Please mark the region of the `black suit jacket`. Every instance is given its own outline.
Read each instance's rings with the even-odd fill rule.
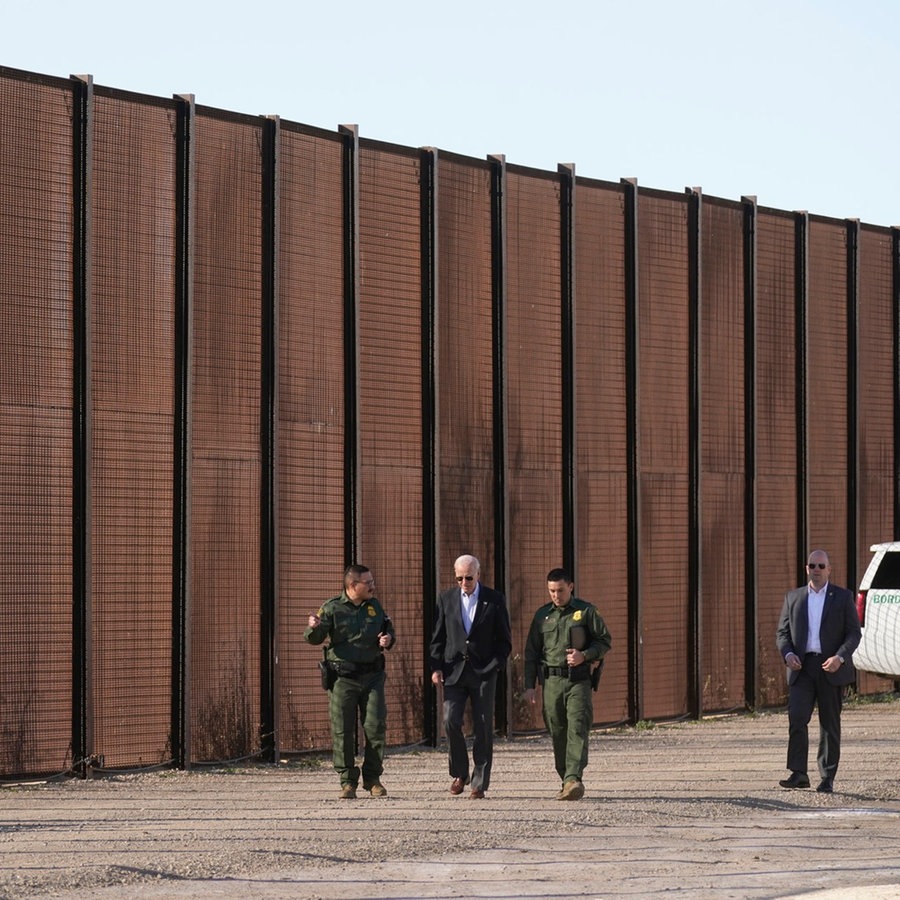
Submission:
[[[822,651],[826,658],[836,655],[844,657],[844,664],[834,673],[827,673],[828,681],[836,685],[846,685],[856,680],[856,671],[852,661],[852,654],[860,642],[861,631],[852,593],[848,590],[828,583],[819,634]],[[793,651],[802,661],[807,650],[806,646],[808,635],[808,586],[787,591],[777,632],[777,646],[783,658]],[[788,682],[792,685],[799,675],[799,671],[789,670]]]
[[[436,620],[430,646],[430,662],[432,671],[443,671],[445,684],[452,685],[459,679],[467,660],[478,675],[485,676],[504,667],[512,648],[510,621],[505,599],[502,593],[481,584],[471,631],[466,634],[461,611],[461,589],[457,587],[442,592],[437,600]]]

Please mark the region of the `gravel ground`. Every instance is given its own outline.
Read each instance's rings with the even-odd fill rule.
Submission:
[[[328,760],[310,759],[279,766],[153,773],[0,788],[0,898],[42,896],[64,898],[171,897],[388,898],[536,898],[681,896],[703,898],[787,897],[819,891],[821,897],[864,898],[900,897],[900,701],[850,704],[844,712],[844,753],[834,795],[781,790],[788,723],[783,712],[594,733],[583,801],[559,803],[549,741],[543,736],[497,741],[492,786],[483,802],[450,795],[445,751],[425,748],[390,752],[383,780],[390,796],[378,800],[361,791],[358,801],[338,801],[338,782]]]

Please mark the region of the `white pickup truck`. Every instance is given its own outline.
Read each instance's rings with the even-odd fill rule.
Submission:
[[[857,595],[857,610],[862,628],[862,640],[853,655],[854,665],[859,669],[900,680],[900,542],[874,544],[870,548],[874,555],[861,581]]]

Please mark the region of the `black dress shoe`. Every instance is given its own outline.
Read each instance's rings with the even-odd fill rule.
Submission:
[[[822,793],[833,793],[833,783],[832,779],[828,778],[824,778],[817,787],[815,791]]]
[[[791,777],[779,781],[780,787],[787,789],[810,788],[810,782],[806,773],[800,772],[792,772]]]

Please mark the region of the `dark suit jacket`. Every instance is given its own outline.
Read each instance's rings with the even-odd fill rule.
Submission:
[[[512,647],[509,615],[503,594],[481,583],[471,630],[466,634],[461,611],[461,590],[458,586],[442,592],[438,598],[436,620],[430,646],[430,662],[432,671],[442,670],[445,684],[452,685],[459,679],[467,660],[478,675],[485,676],[504,667]]]
[[[856,680],[856,671],[852,661],[852,654],[860,642],[861,631],[852,593],[848,590],[828,583],[819,634],[823,654],[827,657],[838,655],[844,658],[844,663],[837,672],[827,674],[828,681],[835,685],[846,685]],[[783,658],[793,651],[802,661],[807,650],[806,646],[808,635],[808,587],[804,586],[786,593],[777,633],[777,646]],[[788,684],[793,684],[799,675],[799,671],[789,670]]]

